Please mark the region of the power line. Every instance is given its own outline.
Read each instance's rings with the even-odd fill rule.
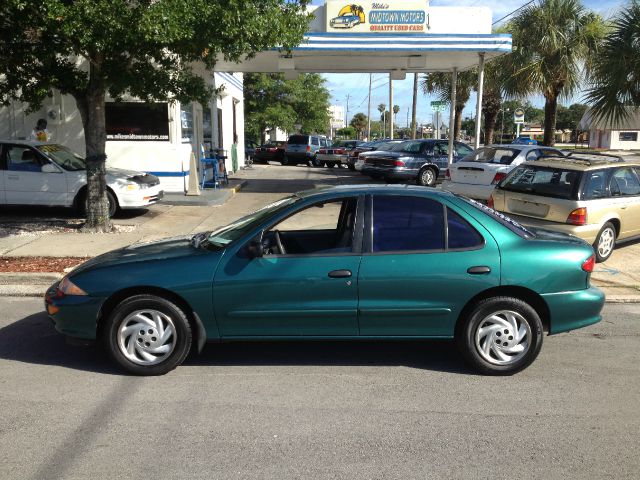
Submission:
[[[532,3],[533,3],[537,0],[530,0],[530,1],[516,9],[499,19],[492,23],[492,25],[494,25],[509,17],[520,10],[524,8]]]

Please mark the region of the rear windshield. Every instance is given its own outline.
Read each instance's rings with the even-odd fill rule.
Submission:
[[[494,164],[510,165],[518,154],[520,153],[520,150],[511,148],[497,147],[483,147],[465,156],[461,161],[468,162],[493,163]]]
[[[309,136],[305,135],[294,135],[290,137],[289,138],[287,143],[289,144],[300,145],[307,145],[309,141]]]
[[[519,192],[547,197],[566,199],[577,199],[577,193],[581,179],[582,173],[578,171],[566,169],[549,167],[526,165],[521,165],[514,170],[499,184],[498,188],[509,191]]]
[[[403,149],[404,147],[405,142],[397,142],[390,143],[392,142],[388,142],[382,144],[377,147],[377,150],[382,151],[398,151]]]
[[[521,237],[528,239],[535,238],[535,234],[511,218],[481,203],[469,198],[455,194],[456,196],[492,218]]]

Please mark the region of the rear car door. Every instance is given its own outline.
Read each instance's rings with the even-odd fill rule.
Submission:
[[[464,304],[475,295],[500,283],[500,254],[495,240],[479,223],[453,204],[422,196],[377,194],[368,197],[365,231],[365,243],[358,281],[359,297],[359,326],[361,336],[452,336],[457,318]]]
[[[620,238],[629,237],[640,235],[640,181],[637,174],[637,170],[630,166],[616,168],[611,176],[610,183],[610,191],[612,204],[616,207],[621,219],[621,225]]]
[[[5,144],[3,156],[6,163],[5,184],[6,203],[20,205],[56,205],[65,206],[69,204],[67,179],[65,174],[61,168],[54,165],[40,153],[29,145]],[[42,167],[46,165],[52,167],[50,172],[43,172]]]

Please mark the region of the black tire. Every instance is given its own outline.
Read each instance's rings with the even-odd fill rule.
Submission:
[[[478,302],[465,318],[461,318],[456,330],[455,340],[460,351],[467,363],[480,373],[490,375],[509,375],[519,372],[531,364],[539,354],[543,339],[543,327],[539,315],[530,305],[519,299],[511,297],[493,297]],[[514,319],[517,329],[512,332],[508,315]],[[486,335],[476,337],[478,330],[484,325]],[[520,339],[518,333],[524,331],[524,335]],[[519,351],[518,345],[525,347],[523,351]]]
[[[281,165],[286,166],[290,164],[290,160],[289,160],[288,156],[284,155],[280,161]]]
[[[163,375],[182,364],[189,353],[192,343],[192,334],[190,325],[186,315],[177,305],[165,299],[152,295],[143,294],[130,297],[119,303],[106,320],[102,333],[102,341],[110,357],[127,372],[136,375]],[[130,323],[130,327],[137,326],[129,315],[137,311],[146,318],[154,318],[143,312],[150,311],[160,312],[162,321],[167,318],[171,321],[171,334],[163,341],[157,328],[149,325],[138,333],[129,334],[128,342],[120,333],[120,329]],[[153,342],[158,342],[156,348],[172,345],[172,350],[165,355],[157,354],[153,364],[143,358],[140,352],[148,352],[155,353],[153,346]],[[134,342],[130,356],[138,358],[138,362],[128,358],[124,351]],[[163,328],[164,332],[169,332],[169,323],[165,323]]]
[[[334,168],[336,165],[336,163],[334,162],[325,162],[325,165],[329,168]]]
[[[119,209],[119,205],[117,200],[114,194],[109,190],[106,191],[109,208],[109,217],[113,218]],[[80,216],[85,217],[87,210],[87,194],[86,189],[77,200],[77,209]]]
[[[612,254],[615,247],[616,235],[617,237],[615,226],[610,222],[606,222],[598,234],[594,243],[593,242],[593,247],[596,258],[596,262],[601,263],[606,261]]]
[[[310,161],[312,166],[316,168],[320,168],[323,166],[323,162],[317,159],[317,156],[313,156],[315,157],[312,157],[311,161]]]
[[[436,184],[437,175],[436,171],[430,167],[426,167],[421,169],[418,175],[417,180],[417,184],[423,186],[432,187]]]
[[[347,164],[348,169],[351,171],[355,171],[355,166],[352,164]]]

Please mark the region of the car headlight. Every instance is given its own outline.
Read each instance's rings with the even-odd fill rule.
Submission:
[[[87,296],[88,294],[83,290],[72,282],[71,282],[66,275],[61,281],[58,287],[58,291],[63,294],[69,296]]]

